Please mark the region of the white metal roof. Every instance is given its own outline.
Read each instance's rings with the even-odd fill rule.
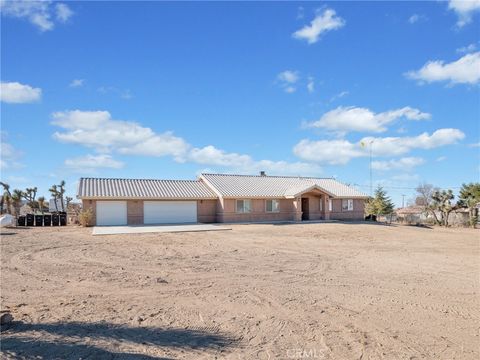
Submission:
[[[201,181],[197,180],[161,180],[139,179],[123,179],[101,178],[81,178],[79,184],[77,198],[109,198],[116,199],[120,198],[127,199],[191,199],[216,199],[217,195]]]
[[[265,176],[218,174],[202,174],[201,178],[214,188],[220,196],[228,198],[244,197],[251,198],[257,198],[292,197],[315,188],[322,190],[333,197],[346,198],[366,198],[369,196],[354,188],[331,178],[318,178],[298,177],[276,176]]]

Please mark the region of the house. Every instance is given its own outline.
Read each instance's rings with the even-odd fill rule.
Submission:
[[[180,223],[247,222],[293,221],[329,219],[344,220],[360,220],[364,218],[364,202],[369,196],[332,178],[320,178],[277,176],[267,176],[263,172],[259,175],[201,174],[197,180],[165,180],[80,178],[77,197],[82,200],[84,209],[90,208],[94,213],[94,224],[99,225],[126,225]]]

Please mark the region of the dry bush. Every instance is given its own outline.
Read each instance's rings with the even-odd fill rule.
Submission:
[[[89,208],[90,209],[85,209],[81,210],[78,216],[78,220],[80,224],[81,225],[85,227],[91,226],[93,222],[93,218],[94,214],[93,215],[93,210]]]

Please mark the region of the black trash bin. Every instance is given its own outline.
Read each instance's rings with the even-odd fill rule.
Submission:
[[[24,216],[19,216],[17,220],[17,222],[18,226],[26,226],[26,217]]]
[[[32,214],[27,214],[26,217],[26,226],[34,226],[34,215]]]
[[[35,226],[43,226],[43,215],[35,215]]]
[[[51,226],[52,216],[49,214],[45,214],[47,215],[43,215],[44,226]]]
[[[52,214],[52,226],[59,226],[59,215],[57,214]]]
[[[60,226],[66,226],[67,224],[67,218],[66,213],[60,213],[59,218]]]

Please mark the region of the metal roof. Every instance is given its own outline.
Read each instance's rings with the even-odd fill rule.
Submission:
[[[217,195],[203,182],[198,180],[162,180],[140,179],[123,179],[101,178],[81,178],[79,183],[77,197],[80,198],[106,198],[119,199],[119,198],[128,199],[216,199]]]
[[[266,176],[218,174],[202,174],[201,178],[214,188],[220,196],[228,198],[239,198],[237,197],[256,198],[292,197],[316,188],[322,190],[333,197],[346,198],[366,198],[369,196],[354,188],[331,178],[290,177],[284,176]]]

